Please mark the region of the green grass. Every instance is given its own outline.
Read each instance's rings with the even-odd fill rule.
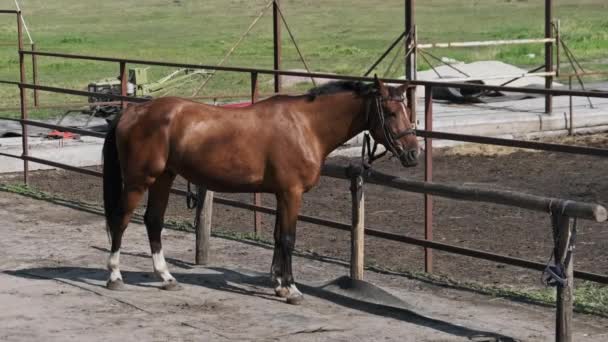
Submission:
[[[405,269],[393,269],[368,261],[365,266],[367,270],[394,275],[402,276],[440,286],[448,287],[485,294],[490,296],[550,306],[554,306],[556,301],[556,288],[530,289],[523,289],[513,285],[490,285],[473,282],[464,282],[456,280],[444,275],[430,274],[422,272],[415,272]],[[608,286],[586,281],[576,280],[574,292],[574,310],[578,312],[608,317]],[[19,183],[0,183],[0,191],[13,193],[99,215],[104,215],[103,210],[98,203],[75,201],[69,200],[55,194],[51,194]],[[235,232],[214,228],[212,235],[216,237],[249,243],[266,248],[272,248],[274,243],[252,233]],[[295,255],[342,264],[348,267],[348,261],[320,255],[312,251],[295,250]],[[168,218],[165,222],[165,228],[189,232],[193,232],[193,225],[189,222]],[[135,213],[132,220],[142,225],[143,221],[142,213]]]
[[[119,0],[94,1],[64,0],[60,1],[30,0],[23,3],[23,11],[39,50],[216,65],[264,6],[266,0]],[[314,71],[361,75],[403,29],[403,0],[282,0],[284,12],[306,58]],[[490,0],[484,1],[428,0],[417,2],[418,35],[421,42],[432,42],[539,37],[543,35],[543,0]],[[561,19],[563,37],[577,56],[592,70],[604,69],[605,52],[608,47],[608,3],[604,0],[561,0],[556,2],[555,17]],[[119,68],[116,64],[51,58],[39,58],[40,84],[83,89],[92,81],[117,75]],[[543,63],[543,48],[539,45],[461,49],[435,49],[434,53],[465,61],[497,59],[522,66],[537,66]],[[272,68],[272,38],[270,10],[226,63],[226,65]],[[249,88],[249,75],[219,73],[206,89],[206,93],[246,93]],[[18,59],[14,49],[4,46],[0,51],[0,79],[18,80]],[[283,68],[303,68],[284,29]],[[0,42],[14,41],[16,36],[15,20],[12,16],[0,16]],[[13,86],[0,85],[1,106],[16,106],[19,101]],[[42,104],[72,102],[78,98],[41,92]],[[263,90],[270,90],[272,85],[268,76],[260,79]],[[156,77],[169,72],[170,68],[151,68]],[[398,64],[391,76],[403,74],[402,62]],[[4,0],[0,5],[8,9],[14,8],[13,1]],[[192,86],[182,88],[177,94],[190,95]],[[382,74],[388,65],[388,60],[377,68]],[[420,60],[420,69],[429,68]],[[537,57],[526,57],[533,52]]]

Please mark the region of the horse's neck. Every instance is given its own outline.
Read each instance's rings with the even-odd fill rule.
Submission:
[[[366,102],[364,98],[356,96],[349,92],[345,92],[329,95],[320,96],[314,101],[318,101],[320,109],[316,111],[313,116],[314,122],[312,123],[323,152],[324,158],[331,152],[352,138],[366,129]]]

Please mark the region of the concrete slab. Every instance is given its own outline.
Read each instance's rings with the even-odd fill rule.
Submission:
[[[51,140],[40,137],[29,137],[29,155],[35,157],[49,160],[69,165],[82,167],[89,166],[100,165],[102,161],[101,153],[102,149],[103,139],[92,137],[80,137],[79,139],[59,140]],[[22,142],[20,137],[15,138],[4,138],[0,139],[0,152],[21,156],[22,154]],[[23,170],[23,161],[15,158],[0,156],[0,173],[19,172]],[[35,170],[54,169],[54,167],[46,165],[30,162],[30,170]]]
[[[480,61],[470,63],[455,63],[453,68],[446,65],[441,65],[435,68],[435,71],[431,70],[419,71],[417,74],[417,80],[430,81],[453,82],[462,82],[468,79],[480,80],[484,84],[498,86],[510,81],[508,86],[517,87],[544,87],[546,78],[538,76],[532,76],[522,77],[513,81],[513,79],[527,74],[527,70],[499,61]],[[417,96],[423,98],[425,93],[425,88],[422,86],[417,86]],[[563,85],[557,82],[553,82],[553,87],[559,87]],[[462,73],[454,69],[459,69]]]

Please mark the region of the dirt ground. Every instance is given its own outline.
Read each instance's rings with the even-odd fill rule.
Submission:
[[[608,159],[596,157],[491,147],[471,144],[435,152],[433,181],[520,191],[533,194],[608,204]],[[434,240],[544,262],[550,257],[552,245],[549,215],[505,206],[434,198]],[[423,196],[378,186],[366,185],[366,226],[374,228],[423,238]],[[473,281],[522,289],[542,286],[539,272],[484,261],[472,258],[435,251],[434,272],[465,281]],[[46,171],[32,173],[31,183],[34,187],[74,200],[101,203],[101,179],[64,171]],[[305,196],[302,213],[346,222],[350,221],[350,200],[349,185],[346,181],[323,177],[318,187]],[[578,224],[577,248],[575,255],[575,269],[604,274],[608,273],[608,230],[606,224],[580,220]],[[370,237],[366,241],[366,263],[397,270],[416,271],[423,270],[423,250],[417,247]],[[350,251],[350,233],[299,222],[297,248],[323,255],[348,259]],[[253,213],[240,209],[217,205],[214,210],[213,229],[241,232],[253,232]],[[378,170],[408,178],[422,180],[425,166],[403,169],[397,161],[383,159],[373,165]],[[608,133],[555,139],[555,142],[601,147],[608,147]],[[183,197],[173,196],[167,217],[179,220],[192,220],[193,212],[187,209]],[[274,221],[273,216],[263,215],[263,237],[271,240]],[[225,197],[251,201],[252,194],[218,194]],[[270,195],[263,195],[264,204],[274,207],[274,198]],[[347,164],[358,160],[336,157],[333,161]],[[186,186],[178,180],[178,187]],[[10,182],[5,176],[1,181]]]
[[[381,285],[383,289],[364,283],[351,290],[340,289],[340,282],[334,282],[349,271],[346,265],[299,257],[294,258],[294,271],[306,299],[300,306],[288,305],[273,295],[267,275],[272,251],[264,247],[218,238],[211,240],[211,263],[206,266],[192,265],[194,234],[170,230],[164,233],[164,247],[171,270],[182,286],[182,291],[170,292],[159,290],[160,283],[152,276],[148,245],[143,226],[134,223],[126,233],[121,256],[121,267],[127,287],[125,291],[110,291],[104,288],[107,238],[101,216],[2,191],[0,195],[0,247],[3,257],[0,261],[0,341],[109,341],[361,341],[553,341],[554,309],[521,303],[443,287],[399,277],[366,272],[366,279],[371,283]],[[574,337],[575,341],[602,341],[608,336],[608,319],[575,314]]]

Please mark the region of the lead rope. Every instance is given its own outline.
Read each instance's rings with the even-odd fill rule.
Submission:
[[[557,260],[558,250],[558,245],[560,237],[559,227],[561,226],[561,220],[565,218],[563,215],[568,204],[571,201],[567,200],[562,203],[561,208],[561,213],[558,215],[552,211],[552,203],[550,203],[549,208],[551,212],[552,229],[554,245],[553,252],[548,260],[545,268],[541,276],[541,281],[544,285],[554,287],[558,286],[562,287],[566,284],[567,280],[565,272],[565,264],[568,264],[575,247],[577,228],[577,217],[573,218],[572,233],[568,242],[566,256],[563,262]]]
[[[191,184],[188,180],[187,184],[186,201],[187,207],[188,209],[192,209],[196,207],[198,203],[198,197],[197,193],[192,192],[191,189]]]
[[[371,138],[369,134],[365,132],[364,139],[362,148],[361,163],[364,168],[367,169],[371,168],[373,162],[385,156],[388,151],[386,147],[384,151],[377,155],[376,154],[377,149],[379,145],[377,141],[374,140],[373,148],[371,145]],[[374,96],[374,103],[376,107],[376,114],[379,120],[379,124],[382,128],[386,139],[388,144],[391,148],[391,151],[397,156],[391,143],[394,143],[394,140],[389,140],[388,135],[387,129],[384,123],[384,114],[382,109],[382,105],[378,96]],[[371,105],[371,103],[368,107],[368,113],[367,117],[369,122],[369,108]],[[367,151],[367,161],[364,159]]]

